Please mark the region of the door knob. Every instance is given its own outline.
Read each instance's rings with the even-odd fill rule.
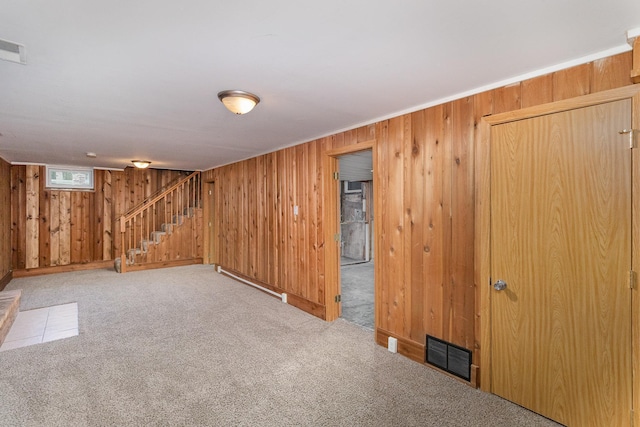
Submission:
[[[502,280],[497,280],[493,285],[494,289],[498,291],[501,291],[507,288],[507,283],[506,282]]]

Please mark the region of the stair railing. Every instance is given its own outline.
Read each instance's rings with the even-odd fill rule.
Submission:
[[[153,199],[157,196],[164,194],[165,191],[171,187],[186,179],[193,172],[184,172],[182,176],[179,176],[155,191],[155,192],[149,195],[142,201],[130,208],[128,210],[124,215],[126,216],[132,213],[142,207],[145,206]]]
[[[169,187],[161,193],[150,197],[124,215],[120,217],[120,257],[121,261],[120,268],[121,272],[126,272],[127,256],[130,249],[142,248],[144,241],[149,241],[152,232],[159,230],[167,223],[169,228],[174,224],[179,224],[184,215],[190,216],[189,209],[201,207],[202,196],[201,175],[197,170]]]

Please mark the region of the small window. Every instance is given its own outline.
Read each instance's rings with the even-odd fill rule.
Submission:
[[[53,189],[84,190],[94,190],[94,172],[92,168],[65,166],[54,166],[46,165],[46,187]]]
[[[360,193],[362,190],[362,182],[360,181],[344,181],[344,193]]]

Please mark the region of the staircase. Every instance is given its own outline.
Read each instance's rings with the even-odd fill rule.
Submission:
[[[120,218],[120,256],[115,259],[115,270],[120,272],[194,263],[202,258],[201,236],[202,232],[202,197],[200,172],[194,172],[155,195],[151,196]]]

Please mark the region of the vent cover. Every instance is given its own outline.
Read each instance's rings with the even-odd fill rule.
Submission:
[[[26,64],[26,59],[24,46],[16,43],[0,39],[0,59],[17,63]]]
[[[471,351],[431,336],[427,334],[426,358],[428,363],[459,377],[467,381],[471,381],[471,373],[472,355]]]

